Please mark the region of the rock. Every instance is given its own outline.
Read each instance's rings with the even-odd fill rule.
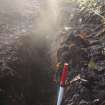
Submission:
[[[72,82],[67,88],[65,92],[64,98],[62,104],[63,105],[104,105],[105,97],[105,56],[104,52],[105,46],[105,30],[103,26],[102,19],[96,15],[95,15],[84,10],[84,14],[83,15],[81,11],[80,13],[80,17],[83,17],[80,25],[79,23],[78,25],[79,29],[76,31],[72,29],[72,33],[71,31],[69,36],[68,34],[67,37],[63,44],[61,44],[62,47],[62,51],[60,48],[58,51],[58,53],[60,49],[59,57],[59,62],[63,62],[61,63],[67,62],[69,63],[71,67],[70,70],[70,74],[72,74],[72,79],[70,77],[70,82],[73,78],[74,80],[75,76],[79,74],[80,75],[80,79]],[[74,16],[72,23],[76,28],[77,26],[77,24],[75,22],[81,18]],[[66,44],[66,47],[62,46]]]
[[[89,105],[89,102],[85,101],[86,100],[81,100],[78,105]]]

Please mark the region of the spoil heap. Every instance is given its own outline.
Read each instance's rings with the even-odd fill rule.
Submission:
[[[57,54],[58,62],[60,62],[62,65],[64,62],[68,62],[70,65],[70,69],[69,82],[77,76],[79,77],[80,75],[80,78],[76,78],[78,79],[74,81],[68,86],[67,86],[62,104],[63,105],[105,105],[105,27],[104,22],[105,24],[104,14],[103,9],[104,11],[105,6],[102,6],[101,8],[102,12],[101,16],[98,15],[91,11],[86,9],[86,8],[82,10],[82,11],[75,15],[70,24],[70,25],[72,28],[69,32],[69,33],[62,43],[60,48],[59,49]]]

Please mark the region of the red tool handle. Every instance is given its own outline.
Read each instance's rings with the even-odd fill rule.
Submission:
[[[66,79],[67,79],[68,71],[68,63],[66,63],[65,62],[64,67],[61,78],[60,84],[63,88],[64,87]]]

